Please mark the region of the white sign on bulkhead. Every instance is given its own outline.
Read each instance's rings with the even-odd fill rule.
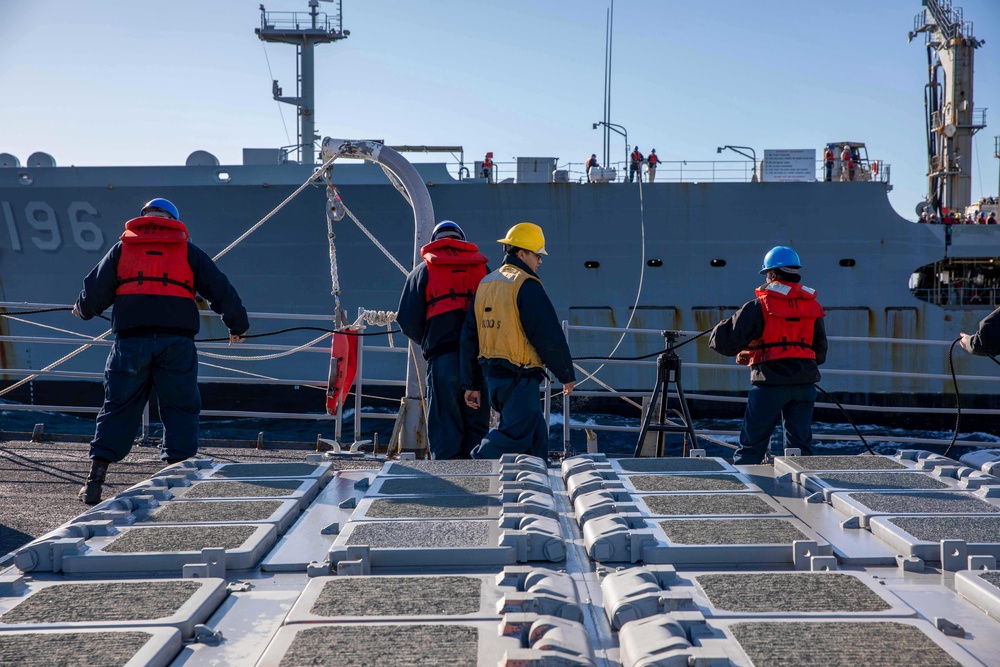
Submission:
[[[762,181],[767,182],[812,182],[816,180],[816,170],[817,166],[815,149],[765,149],[762,167]]]

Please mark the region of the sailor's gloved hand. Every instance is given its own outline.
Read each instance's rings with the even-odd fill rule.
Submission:
[[[971,344],[972,335],[964,333],[960,333],[960,346],[967,352],[972,353],[972,342]]]
[[[73,308],[72,309],[72,314],[77,317],[83,320],[83,316],[77,304],[74,304]]]

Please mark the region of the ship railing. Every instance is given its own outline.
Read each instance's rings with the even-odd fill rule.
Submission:
[[[717,161],[661,160],[655,172],[655,183],[754,183],[755,170],[753,162],[748,160]],[[890,183],[891,165],[878,161],[864,160],[856,170],[855,181]],[[556,165],[552,176],[552,183],[556,180],[555,172],[564,172],[564,182],[587,183],[587,174],[585,163],[568,162]],[[499,185],[518,183],[517,162],[494,162],[492,182]],[[616,179],[608,183],[628,183],[628,161],[617,161],[607,165],[616,170]],[[462,180],[468,179],[468,168],[460,162],[448,162],[449,170]],[[815,181],[823,181],[825,177],[825,168],[821,159],[815,165]],[[643,182],[648,182],[647,166],[643,164],[641,170]],[[836,163],[834,181],[839,180],[839,159]],[[474,177],[483,180],[479,174],[475,172]]]
[[[948,306],[975,306],[992,309],[1000,304],[1000,288],[988,288],[972,286],[948,284],[927,288],[911,289],[911,293],[918,299],[937,305]]]
[[[613,388],[598,390],[575,390],[568,401],[564,396],[562,430],[564,453],[572,452],[570,441],[572,431],[640,432],[640,425],[608,425],[572,421],[572,398],[618,398],[638,404],[634,399],[648,399],[652,391],[619,391]],[[823,376],[900,378],[912,380],[939,380],[950,382],[953,375],[945,373],[913,373],[893,370],[832,368],[823,366]],[[663,331],[659,329],[608,327],[589,325],[574,325],[565,320],[561,324],[568,341],[572,331],[606,334],[611,343],[623,335],[658,338],[658,344],[663,345]],[[937,347],[947,351],[953,341],[873,337],[831,336],[827,339],[834,343],[869,345],[907,345],[917,347]],[[924,407],[841,404],[849,412],[876,414],[955,415],[955,407]],[[864,439],[874,442],[895,442],[938,446],[950,444],[950,440],[904,436],[866,434]],[[656,358],[640,360],[616,359],[578,362],[587,373],[595,372],[600,365],[616,365],[656,367]],[[747,404],[747,397],[701,393],[687,389],[684,394],[688,401]],[[684,369],[721,371],[728,373],[747,373],[749,368],[731,363],[705,363],[682,361]],[[962,383],[1000,383],[1000,376],[956,374],[955,379]],[[855,434],[814,434],[813,438],[820,441],[859,442],[860,438]],[[1000,410],[990,409],[962,408],[963,415],[1000,416]],[[738,436],[740,431],[700,430],[696,433],[711,436]],[[954,445],[965,447],[981,447],[991,444],[981,441],[957,440]],[[836,404],[817,400],[815,407],[836,410],[840,409]],[[683,337],[698,335],[698,331],[677,331]],[[583,385],[585,377],[578,368],[577,386]],[[648,401],[642,400],[642,415],[648,408]],[[672,400],[678,399],[675,390],[667,393]],[[599,381],[600,371],[594,375]],[[593,441],[588,437],[588,446]]]
[[[316,24],[314,29],[312,14],[305,12],[265,11],[262,6],[260,29],[269,32],[296,31],[317,29],[330,34],[335,34],[341,32],[341,16],[339,11],[332,14],[321,12],[316,13]]]
[[[398,399],[363,394],[366,389],[389,389],[393,395],[406,387],[405,380],[363,377],[364,359],[369,355],[405,355],[408,348],[368,343],[368,337],[358,337],[358,376],[352,393],[354,397],[353,433],[362,434],[362,420],[395,420],[399,410],[365,410],[365,401],[383,400],[398,404]],[[235,385],[295,386],[316,389],[316,407],[323,406],[328,377],[272,377],[245,371],[234,361],[224,368],[237,375],[199,374],[199,384],[217,383]],[[330,352],[329,339],[325,338],[307,347],[288,344],[245,342],[234,348],[224,341],[196,343],[199,351],[256,354],[289,354],[324,355],[324,359],[313,366],[323,370],[327,369]],[[202,410],[201,416],[211,418],[312,420],[331,423],[336,441],[341,442],[343,435],[344,409],[343,403],[335,415],[322,412],[260,411],[228,409]],[[0,345],[22,344],[78,347],[85,344],[106,348],[113,344],[113,339],[95,340],[89,335],[63,330],[67,335],[36,336],[24,335],[0,335]],[[100,370],[69,370],[8,367],[0,368],[0,377],[21,378],[37,375],[39,381],[54,380],[78,380],[103,382],[103,361]],[[101,405],[29,404],[8,402],[0,404],[2,411],[97,414]],[[278,320],[289,322],[331,324],[331,317],[327,315],[251,312],[251,321]],[[69,307],[64,304],[0,302],[0,312]],[[150,431],[150,411],[147,403],[142,420],[142,440],[148,440]],[[215,359],[203,358],[200,362],[210,364],[210,368],[222,366]],[[214,323],[219,319],[214,313],[206,312],[202,316]]]
[[[372,388],[387,389],[394,395],[406,387],[405,380],[367,377],[365,373],[368,354],[406,355],[408,348],[368,342],[369,338],[359,337],[358,372],[353,392],[353,431],[355,442],[361,437],[363,420],[396,420],[397,409],[368,409],[366,404],[378,400],[395,403],[398,399],[365,393]],[[293,412],[223,409],[201,411],[205,418],[257,418],[332,422],[335,440],[340,443],[343,437],[344,405],[334,415],[318,412]],[[322,405],[327,377],[284,378],[250,374],[233,367],[236,376],[201,375],[198,382],[243,385],[296,386],[317,390],[317,406]],[[877,377],[910,380],[951,382],[949,373],[902,372],[891,369],[856,369],[823,367],[824,377]],[[87,342],[104,348],[113,344],[111,340],[96,341],[83,334],[55,336],[31,336],[21,334],[0,336],[0,345],[12,343],[77,347]],[[0,375],[11,377],[38,376],[40,380],[103,380],[103,371],[18,368],[3,368]],[[937,347],[944,353],[951,341],[871,337],[828,336],[831,342],[844,344]],[[308,346],[271,343],[243,343],[238,348],[240,352],[309,354],[329,357],[330,351],[325,339]],[[653,337],[662,345],[662,330],[650,329],[572,325],[564,320],[563,327],[568,340],[572,331],[608,334],[609,341],[621,335]],[[571,430],[638,432],[639,427],[573,423],[571,400],[563,400],[562,426],[564,447],[569,451]],[[848,404],[843,407],[851,412],[893,414],[954,414],[954,408],[861,405]],[[101,407],[97,405],[50,405],[3,403],[2,410],[11,411],[96,414]],[[330,323],[330,316],[324,315],[255,312],[250,314],[254,321],[275,320]],[[573,398],[646,398],[652,391],[585,390],[574,391]],[[684,361],[684,369],[745,373],[747,368],[730,363],[705,363]],[[746,403],[746,397],[699,393],[696,388],[684,393],[689,400],[722,403]],[[655,359],[637,360],[613,359],[604,361],[580,362],[589,372],[601,364],[655,367]],[[540,389],[546,423],[550,423],[552,392],[560,388],[545,381]],[[870,435],[866,439],[933,445],[942,444],[942,440]],[[0,302],[0,310],[27,310],[65,306],[50,304]],[[999,376],[960,374],[955,377],[961,383],[1000,383]],[[202,342],[197,345],[203,351],[232,350],[226,342]],[[998,410],[963,408],[962,414],[999,416]],[[815,435],[818,440],[855,441],[854,435]],[[148,405],[143,418],[143,438],[148,439],[150,419]],[[962,446],[983,446],[983,442],[959,440],[956,444]],[[816,407],[834,409],[836,405],[820,401]],[[706,432],[710,435],[736,435],[736,432]],[[680,331],[684,337],[700,332]],[[327,364],[320,362],[314,366],[325,370]],[[217,322],[213,313],[204,314]]]

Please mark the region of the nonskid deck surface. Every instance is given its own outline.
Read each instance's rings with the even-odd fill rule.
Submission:
[[[1000,479],[941,456],[906,450],[893,457],[779,457],[773,466],[733,466],[720,459],[606,459],[602,454],[571,457],[556,470],[529,456],[510,456],[501,461],[389,461],[298,452],[262,453],[249,450],[242,457],[220,454],[163,468],[143,460],[142,480],[15,552],[14,565],[0,573],[0,664],[51,664],[83,655],[108,664],[161,665],[626,665],[998,665],[1000,657]],[[934,485],[900,483],[913,475]]]

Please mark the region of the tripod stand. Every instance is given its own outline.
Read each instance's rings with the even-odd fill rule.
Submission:
[[[650,430],[657,432],[656,457],[663,457],[664,451],[664,433],[685,433],[683,455],[687,457],[689,445],[695,445],[695,434],[681,382],[681,360],[674,350],[679,336],[678,331],[663,331],[667,349],[657,357],[657,379],[648,410],[643,419],[634,457],[641,457],[644,440]],[[679,414],[683,423],[668,422],[666,418],[668,410],[669,386],[672,381],[675,385],[679,403]],[[658,413],[658,420],[652,424],[652,417],[655,409]],[[656,405],[659,398],[658,410]]]

